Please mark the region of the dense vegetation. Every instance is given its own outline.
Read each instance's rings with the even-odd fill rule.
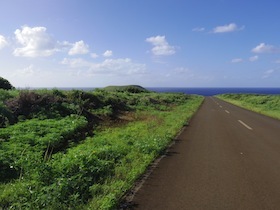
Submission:
[[[279,119],[280,119],[280,95],[270,95],[250,94],[223,94],[218,96],[219,98],[227,101],[234,104],[245,108],[259,113]]]
[[[11,90],[9,89],[14,89],[14,88],[8,80],[2,77],[0,77],[0,89]]]
[[[0,90],[0,117],[1,121],[0,136],[0,209],[111,209],[117,206],[119,200],[145,170],[150,163],[163,151],[183,125],[185,125],[202,101],[203,97],[180,94],[135,93],[130,91],[120,91],[110,92],[101,89],[90,92],[85,92],[77,90],[63,91],[55,90],[40,90],[32,91]]]

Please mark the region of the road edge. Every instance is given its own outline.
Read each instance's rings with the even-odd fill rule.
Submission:
[[[205,96],[204,98],[200,105],[187,122],[187,124],[182,127],[170,143],[162,153],[149,165],[144,173],[138,178],[130,189],[124,195],[120,200],[117,206],[117,210],[123,210],[132,209],[134,205],[133,200],[138,191],[140,190],[146,181],[158,165],[162,159],[166,157],[172,146],[174,146],[179,139],[179,137],[191,123],[194,117],[199,111],[201,107],[204,104],[205,100]]]

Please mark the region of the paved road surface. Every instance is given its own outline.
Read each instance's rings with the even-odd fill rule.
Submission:
[[[192,120],[191,123],[178,138],[178,142],[174,145],[152,173],[142,187],[136,194],[133,200],[134,205],[133,209],[164,210],[172,209],[177,210],[265,210],[267,209],[280,210],[280,121],[271,119],[237,107],[212,97],[207,97],[199,111]]]

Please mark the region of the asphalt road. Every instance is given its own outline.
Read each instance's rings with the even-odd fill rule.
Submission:
[[[280,121],[245,110],[212,97],[207,97],[200,109],[193,119],[188,127],[182,132],[177,141],[170,149],[166,156],[160,162],[134,196],[130,209],[166,210],[171,209],[178,210],[182,209],[187,210],[269,210],[280,210]]]

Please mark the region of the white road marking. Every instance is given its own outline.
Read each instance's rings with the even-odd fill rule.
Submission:
[[[240,120],[237,121],[240,123],[248,129],[250,130],[254,130],[252,128],[242,121]]]
[[[220,108],[224,108],[221,106],[220,104]]]
[[[224,111],[229,114],[231,113],[227,110]]]

